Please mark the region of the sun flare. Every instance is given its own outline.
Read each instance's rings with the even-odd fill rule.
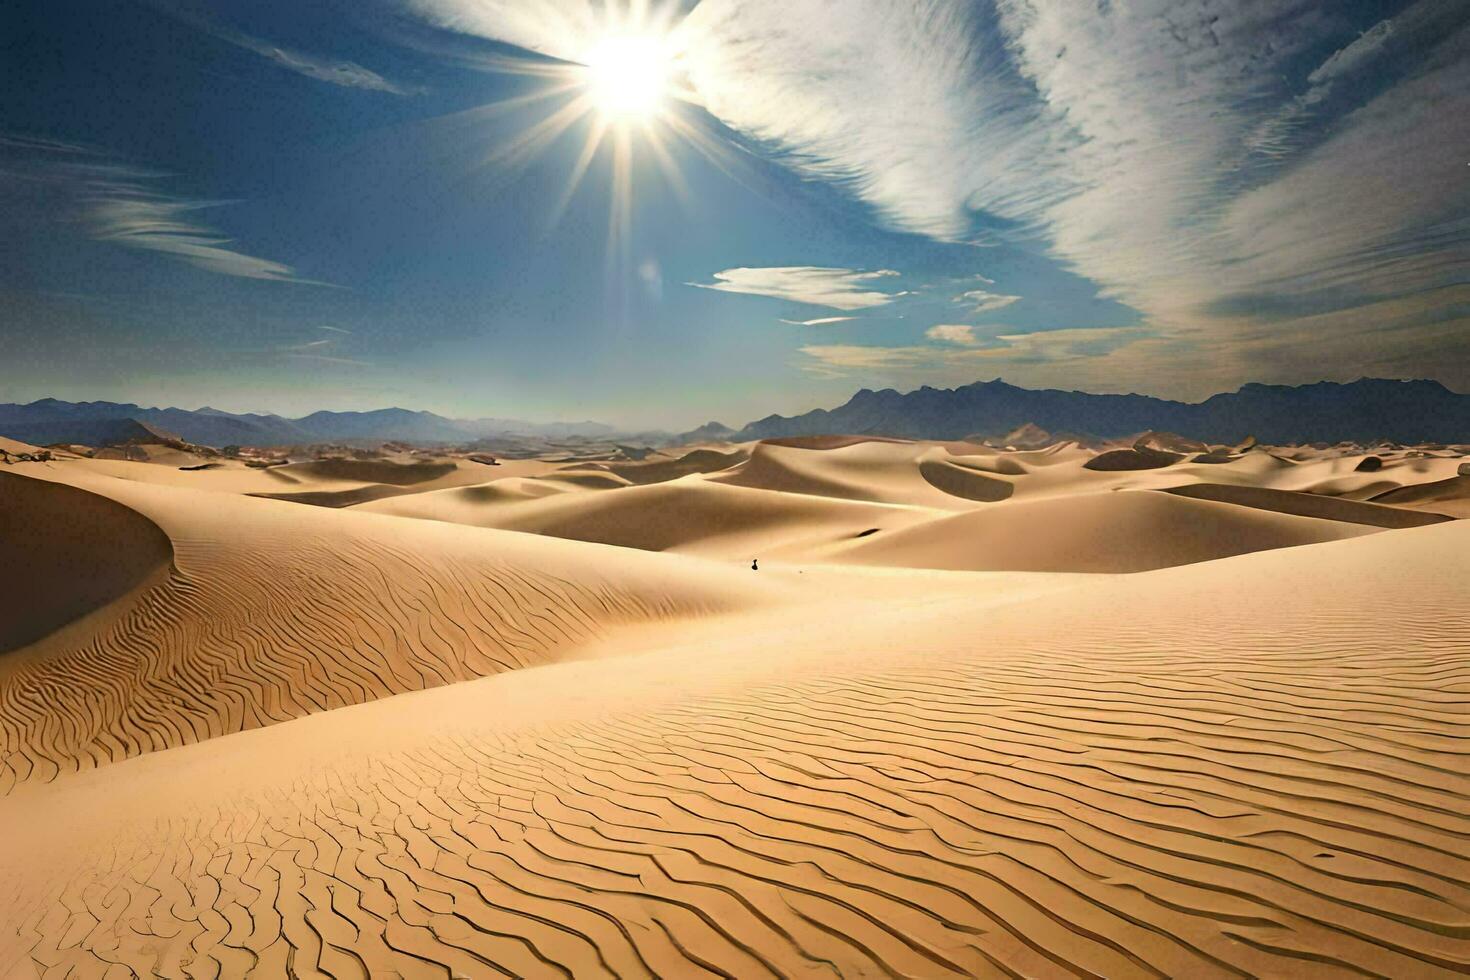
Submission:
[[[587,89],[598,109],[610,119],[646,120],[658,114],[668,96],[671,60],[667,41],[651,36],[613,36],[601,40],[587,54],[585,64]]]
[[[697,47],[678,14],[682,6],[675,0],[660,3],[649,0],[607,0],[603,17],[567,33],[554,58],[503,59],[496,62],[496,69],[540,78],[545,82],[526,94],[473,111],[490,114],[540,105],[524,128],[513,138],[500,144],[485,161],[509,168],[526,165],[575,128],[582,131],[581,145],[572,158],[564,188],[547,213],[547,227],[555,226],[593,168],[605,168],[609,179],[608,263],[624,266],[628,261],[635,177],[640,168],[660,172],[668,189],[687,207],[692,200],[678,161],[682,151],[695,152],[729,174],[739,164],[728,145],[707,131],[697,112],[702,103],[688,71]]]

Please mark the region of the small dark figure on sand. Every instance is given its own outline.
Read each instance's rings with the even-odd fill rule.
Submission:
[[[758,559],[753,559],[752,564],[752,570],[758,570]]]

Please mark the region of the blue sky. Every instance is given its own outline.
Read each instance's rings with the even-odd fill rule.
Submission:
[[[1433,378],[1470,391],[1470,21],[1460,3],[1131,2],[713,0],[641,10],[580,0],[364,0],[358,2],[20,1],[0,12],[0,402],[54,396],[291,413],[401,405],[454,415],[599,420],[673,427],[837,404],[859,386],[951,385],[1002,376],[1013,383],[1198,398],[1252,380],[1290,383],[1371,375]],[[580,68],[609,36],[655,37],[670,58],[668,94],[651,117],[610,123],[631,150],[626,193],[616,193],[615,137],[607,135],[568,197],[587,135],[608,118],[595,108],[533,148],[526,135],[597,84]]]

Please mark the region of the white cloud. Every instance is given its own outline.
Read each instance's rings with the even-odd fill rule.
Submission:
[[[1470,143],[1470,31],[1459,4],[1419,0],[1360,33],[1347,9],[1313,0],[1133,0],[1129,2],[1057,3],[1040,0],[700,0],[677,30],[692,88],[714,116],[802,174],[842,183],[893,228],[955,241],[1008,234],[1043,245],[1056,260],[1142,313],[1157,335],[1147,350],[1177,358],[1160,383],[1229,369],[1229,363],[1192,363],[1190,351],[1250,330],[1273,317],[1224,315],[1222,309],[1351,308],[1453,282],[1470,262],[1470,190],[1463,149]],[[600,27],[587,0],[412,0],[444,24],[564,57]],[[1322,371],[1351,355],[1328,336],[1312,348]]]
[[[1003,41],[985,21],[984,5],[966,0],[915,0],[909,3],[857,0],[838,5],[818,0],[703,0],[684,22],[690,81],[708,108],[726,124],[784,152],[785,161],[807,174],[842,181],[875,207],[884,220],[901,229],[950,239],[968,236],[970,206],[1014,213],[1033,211],[1065,189],[1053,176],[1047,134],[1033,125],[1038,109],[1023,79],[998,77],[990,70],[1003,54]]]
[[[895,270],[858,271],[839,268],[796,266],[795,267],[735,268],[715,273],[713,283],[686,283],[691,286],[713,290],[771,297],[806,304],[824,306],[840,310],[855,310],[885,305],[905,292],[886,293],[868,288],[873,281],[899,275]]]
[[[809,359],[802,368],[824,377],[860,376],[891,383],[929,379],[967,383],[979,374],[1004,369],[1032,370],[1039,365],[1054,368],[1116,351],[1148,338],[1148,332],[1138,327],[1080,328],[1003,335],[982,346],[970,327],[961,325],[939,325],[926,332],[927,337],[958,346],[805,345],[799,351]]]
[[[1202,312],[1228,296],[1287,287],[1355,249],[1403,248],[1399,262],[1434,278],[1443,262],[1417,253],[1416,231],[1354,216],[1378,179],[1345,153],[1347,132],[1369,120],[1342,118],[1330,180],[1295,179],[1278,162],[1306,145],[1300,128],[1318,121],[1297,104],[1325,98],[1325,89],[1399,56],[1401,73],[1444,76],[1430,85],[1406,79],[1384,94],[1403,114],[1398,132],[1380,124],[1365,132],[1391,140],[1379,146],[1412,175],[1391,197],[1415,214],[1465,186],[1464,174],[1441,157],[1465,145],[1454,119],[1470,118],[1470,88],[1455,78],[1469,62],[1451,5],[1424,0],[1360,36],[1347,32],[1343,17],[1313,0],[1248,0],[1223,6],[1199,0],[1146,0],[1082,5],[996,0],[994,8],[968,0],[852,1],[839,7],[817,0],[703,0],[689,17],[691,79],[711,110],[729,125],[778,149],[798,170],[846,182],[892,226],[944,238],[966,238],[971,214],[980,210],[1044,235],[1056,257],[1150,317],[1206,323]],[[1252,262],[1258,245],[1226,219],[1236,202],[1281,180],[1280,192],[1263,192],[1305,241],[1319,222],[1331,228],[1334,247],[1275,253],[1275,269]],[[1343,43],[1302,79],[1307,96],[1283,90],[1305,55],[1336,34]],[[1272,150],[1260,173],[1251,172],[1250,148]]]
[[[981,314],[1001,309],[1019,301],[1022,297],[1015,295],[998,294],[982,290],[971,290],[956,296],[954,301],[961,304],[968,305],[974,314]]]
[[[944,324],[931,327],[924,333],[928,338],[938,341],[964,346],[974,346],[979,342],[974,334],[974,327],[967,325]]]
[[[193,217],[199,210],[216,205],[212,202],[195,202],[175,199],[147,190],[136,184],[115,182],[96,185],[87,200],[86,218],[95,239],[134,248],[165,253],[212,272],[245,278],[301,282],[288,265],[242,253],[227,247],[231,242]]]
[[[840,322],[850,321],[857,318],[850,316],[834,316],[832,317],[824,317],[807,320],[798,320],[780,319],[779,322],[796,326],[812,326],[827,325]]]

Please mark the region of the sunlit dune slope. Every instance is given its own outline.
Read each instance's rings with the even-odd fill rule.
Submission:
[[[358,508],[371,512],[498,528],[654,551],[678,551],[727,557],[801,555],[814,546],[852,537],[878,525],[901,526],[949,512],[747,488],[710,481],[682,479],[666,483],[604,491],[560,493],[531,497],[489,487],[454,489],[375,502]]]
[[[933,591],[937,573],[885,572],[885,604],[842,598],[608,638],[596,659],[520,671],[336,710],[21,788],[0,803],[0,835],[12,857],[0,896],[0,973],[124,970],[175,975],[627,976],[1450,977],[1470,971],[1470,761],[1465,744],[1470,657],[1463,584],[1470,576],[1470,525],[1454,522],[1126,576],[1093,577],[1014,603]],[[1164,507],[1229,507],[1157,494]]]
[[[59,541],[23,596],[81,607],[116,596],[172,555],[173,570],[123,598],[96,630],[64,630],[0,660],[0,793],[15,784],[363,701],[553,660],[613,625],[736,609],[769,597],[776,583],[704,563],[534,537],[142,484],[36,464],[29,472],[75,481],[81,488],[6,474],[5,487],[22,486],[29,537]],[[77,572],[90,564],[88,547],[96,547],[97,593],[82,589]]]
[[[840,544],[822,555],[828,560],[938,569],[1076,572],[1134,572],[1211,560],[1252,552],[1356,537],[1374,529],[1361,525],[1285,515],[1159,493],[1121,491],[1017,502],[953,516]]]
[[[738,486],[843,499],[954,509],[966,507],[970,499],[1002,499],[1010,493],[1003,477],[958,466],[941,447],[923,443],[872,440],[837,444],[836,448],[801,448],[768,442],[757,444],[745,464],[708,477],[712,481]],[[937,471],[947,483],[988,489],[955,495],[927,478]]]

